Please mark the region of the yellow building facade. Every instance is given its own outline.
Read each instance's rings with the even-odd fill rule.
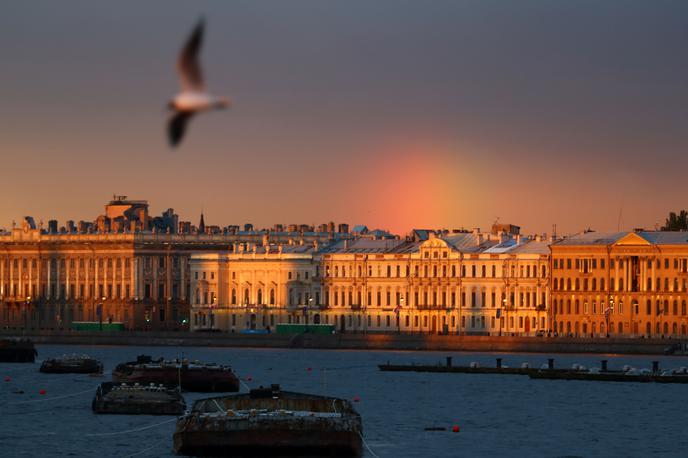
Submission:
[[[543,240],[474,232],[431,236],[425,240],[360,239],[334,242],[326,245],[245,245],[235,252],[192,256],[190,263],[192,275],[192,329],[236,330],[273,328],[277,323],[333,323],[339,331],[369,332],[380,331],[497,335],[501,334],[530,335],[548,332],[547,307],[549,300],[549,243]]]
[[[551,326],[558,334],[580,336],[677,337],[687,337],[688,319],[686,305],[688,298],[688,235],[684,232],[638,232],[601,233],[591,232],[559,241],[551,246],[552,258],[552,305]]]

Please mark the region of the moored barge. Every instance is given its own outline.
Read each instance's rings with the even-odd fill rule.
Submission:
[[[281,391],[279,385],[273,385],[269,388],[253,389],[248,393],[199,400],[195,402],[191,411],[178,420],[173,439],[175,453],[197,456],[265,457],[280,456],[319,457],[360,457],[362,452],[362,420],[349,401],[337,398]]]
[[[52,373],[65,374],[69,373],[90,374],[102,374],[103,370],[103,364],[99,361],[86,355],[79,355],[74,354],[70,355],[65,355],[60,358],[53,358],[45,360],[41,365],[39,371],[43,373]]]
[[[187,360],[164,361],[162,358],[155,361],[148,356],[138,356],[137,361],[119,364],[113,371],[112,375],[113,381],[117,382],[164,385],[170,387],[180,387],[184,390],[198,392],[235,392],[239,391],[240,380],[230,367],[209,363],[191,362]]]
[[[32,341],[25,339],[0,339],[0,362],[35,362],[35,357],[37,356],[37,352]]]
[[[141,385],[137,384],[131,385],[124,383],[103,382],[97,389],[95,397],[92,403],[92,409],[95,413],[104,414],[136,414],[159,415],[182,415],[187,408],[184,399],[178,390],[158,385]]]

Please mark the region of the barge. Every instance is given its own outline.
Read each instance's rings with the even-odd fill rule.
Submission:
[[[92,402],[92,410],[99,414],[133,414],[156,415],[182,415],[186,409],[186,403],[178,390],[158,385],[141,385],[137,384],[131,385],[124,383],[103,382],[97,389],[95,397]]]
[[[509,367],[502,364],[502,358],[496,358],[496,365],[493,367],[482,366],[476,362],[472,362],[467,366],[453,366],[451,357],[446,357],[446,364],[439,363],[434,365],[404,364],[392,364],[388,363],[378,365],[379,370],[391,372],[424,372],[447,373],[478,374],[526,375],[545,370],[558,373],[569,371],[566,369],[555,369],[554,364],[554,359],[550,358],[547,364],[543,364],[540,368],[532,367],[527,363],[523,363],[518,367]]]
[[[190,411],[178,420],[173,438],[175,453],[197,456],[265,457],[280,456],[317,457],[360,457],[362,452],[362,420],[349,401],[337,398],[282,391],[278,385],[273,385],[269,388],[252,389],[249,393],[197,400]]]
[[[37,356],[37,352],[32,341],[27,339],[0,339],[0,362],[15,362],[19,363],[28,362],[35,362],[35,357]]]
[[[540,371],[528,375],[532,379],[565,380],[599,381],[608,382],[667,383],[674,383],[683,384],[688,383],[688,368],[684,367],[672,370],[668,369],[660,370],[658,361],[652,361],[652,369],[643,369],[639,370],[626,365],[620,370],[609,370],[607,364],[607,360],[601,360],[601,368],[595,368],[587,369],[583,367],[575,368],[571,370],[563,372],[558,372]]]
[[[148,356],[143,355],[138,357],[137,361],[119,364],[113,371],[112,376],[114,382],[148,384],[152,383],[169,387],[180,387],[184,390],[198,392],[235,392],[239,391],[240,380],[230,367],[209,363],[192,362],[185,360],[164,361],[162,358],[154,361]]]
[[[103,364],[99,361],[86,355],[79,355],[74,354],[70,355],[65,355],[60,358],[53,358],[45,360],[41,365],[39,371],[43,373],[50,373],[65,374],[69,373],[86,374],[102,374],[103,370]]]

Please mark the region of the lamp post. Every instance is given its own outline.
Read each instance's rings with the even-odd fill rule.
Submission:
[[[403,308],[404,299],[402,296],[400,299],[400,303],[397,307],[395,311],[396,311],[397,334],[400,334],[400,313],[402,308]]]
[[[214,320],[213,309],[215,306],[217,302],[217,297],[215,296],[214,295],[209,308],[209,313],[210,329],[212,330],[214,326]]]
[[[31,300],[31,296],[26,296],[25,301],[24,315],[25,321],[24,319],[25,323],[24,329],[27,329],[28,327],[28,309],[30,305]]]
[[[502,317],[500,312],[499,321],[499,336],[503,335],[502,334]],[[502,300],[502,309],[506,310],[505,311],[506,313],[507,302],[506,295]],[[508,322],[507,325],[508,327]]]
[[[97,313],[99,321],[99,330],[102,331],[102,324],[103,306],[106,299],[105,295],[104,297],[101,297],[101,302],[102,303],[98,304],[97,311]]]

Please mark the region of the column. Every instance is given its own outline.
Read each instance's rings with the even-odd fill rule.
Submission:
[[[179,257],[180,269],[180,297],[185,299],[186,295],[186,273],[185,268],[186,258],[182,256]],[[230,295],[231,293],[231,287],[230,289]],[[230,297],[230,303],[231,301],[231,295]]]
[[[138,297],[137,276],[137,272],[138,260],[133,255],[130,262],[130,288],[133,288],[133,295],[135,298]]]
[[[19,297],[23,300],[24,296],[25,297],[24,293],[23,282],[23,265],[24,259],[20,258],[18,262],[18,271],[19,269],[18,276],[18,285]]]
[[[51,299],[52,297],[52,260],[49,256],[47,259],[48,267],[47,276],[46,280],[47,284],[46,290],[47,294],[47,299]]]
[[[81,258],[77,257],[75,260],[76,265],[75,266],[76,271],[75,276],[76,277],[75,282],[75,298],[83,299],[83,297],[81,297],[80,290],[81,283],[80,274],[80,264],[82,260]]]
[[[172,267],[171,258],[168,251],[166,258],[166,285],[165,289],[166,293],[166,299],[172,296],[171,291],[172,293]],[[217,280],[219,281],[219,277]]]
[[[32,259],[28,259],[29,273],[29,280],[28,285],[29,291],[26,292],[26,296],[32,296],[32,299],[36,300],[35,299],[32,289],[33,283],[33,264]]]
[[[91,297],[90,292],[90,274],[92,258],[90,259],[84,259],[85,265],[85,281],[84,279],[85,287],[85,298],[89,298]]]
[[[157,256],[151,256],[151,262],[153,274],[153,283],[151,289],[151,296],[154,300],[158,299],[157,292],[158,294],[158,271],[159,261]]]
[[[102,300],[102,296],[107,298],[108,276],[108,264],[109,258],[107,257],[103,259],[103,260],[102,283],[103,281],[103,293],[99,295],[98,300]]]
[[[99,263],[100,259],[94,257],[94,283],[93,294],[92,299],[98,298],[99,300],[99,291],[98,287],[99,275]]]
[[[127,291],[125,290],[126,286],[125,279],[126,261],[126,257],[121,257],[120,261],[121,265],[120,279],[121,285],[121,298],[126,298],[127,296]]]
[[[71,272],[70,265],[71,259],[66,257],[65,262],[65,271],[66,269],[65,276],[65,299],[69,300],[70,296],[70,270]]]
[[[37,263],[36,284],[36,294],[37,298],[42,296],[41,285],[41,279],[42,263],[42,259],[39,255],[36,261]]]
[[[61,286],[60,279],[61,267],[60,269],[61,264],[61,260],[57,258],[56,263],[56,297],[59,298],[61,297]]]
[[[4,283],[5,277],[5,263],[7,259],[8,258],[0,258],[0,297],[4,297],[5,295],[5,281]]]

